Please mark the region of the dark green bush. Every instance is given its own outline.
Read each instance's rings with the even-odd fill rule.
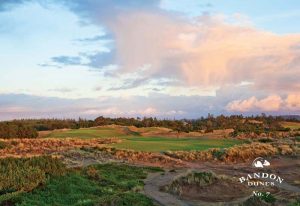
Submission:
[[[0,138],[34,138],[38,137],[38,135],[37,131],[34,127],[23,124],[25,123],[13,121],[11,122],[0,122]]]
[[[6,142],[2,141],[0,141],[0,149],[4,149],[9,146],[8,145]]]
[[[224,149],[216,149],[218,150],[213,150],[212,153],[213,157],[220,160],[222,159],[226,152],[226,150]]]
[[[269,143],[274,141],[270,138],[262,138],[258,140],[259,142],[264,143]]]

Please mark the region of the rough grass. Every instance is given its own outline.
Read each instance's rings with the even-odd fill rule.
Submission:
[[[28,193],[24,193],[13,199],[17,206],[54,206],[88,206],[97,205],[108,206],[112,205],[117,206],[133,205],[146,206],[154,206],[151,200],[142,194],[138,193],[143,187],[143,179],[147,177],[147,172],[158,171],[157,169],[137,167],[125,165],[109,164],[102,165],[94,165],[81,169],[73,170],[69,172],[64,176],[49,178],[45,185],[38,188]]]
[[[285,144],[274,145],[267,143],[263,143],[253,142],[255,143],[238,145],[229,148],[223,149],[213,148],[206,151],[189,151],[191,152],[183,151],[168,151],[164,153],[167,155],[179,159],[189,161],[202,161],[219,160],[225,162],[244,162],[252,159],[256,157],[267,157],[276,155],[280,154],[281,155],[291,155],[297,153],[297,149],[291,145]]]
[[[65,166],[60,160],[56,159],[46,156],[39,156],[41,157],[25,158],[8,158],[0,160],[0,205],[11,205],[7,203],[12,199],[17,198],[21,193],[25,192],[29,192],[41,185],[45,184],[46,180],[51,177],[58,176],[65,174],[66,170]]]

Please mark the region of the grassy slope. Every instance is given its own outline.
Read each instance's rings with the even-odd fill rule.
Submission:
[[[33,192],[25,193],[18,198],[17,206],[41,206],[39,205],[48,206],[81,206],[104,205],[114,205],[118,206],[125,205],[154,206],[151,200],[142,194],[136,192],[137,190],[141,190],[143,186],[142,180],[147,176],[146,172],[153,171],[153,169],[136,167],[124,165],[106,164],[104,165],[98,165],[90,166],[86,168],[71,172],[64,176],[50,178],[45,186],[35,189]]]
[[[127,128],[117,127],[114,128],[110,127],[101,127],[97,128],[93,128],[73,130],[63,131],[55,131],[49,134],[47,137],[65,138],[66,137],[91,138],[117,137],[123,139],[122,143],[114,145],[114,147],[119,148],[131,149],[136,150],[157,152],[169,150],[205,150],[211,148],[223,148],[232,146],[236,144],[242,143],[241,141],[229,139],[219,139],[197,138],[174,138],[159,136],[152,136],[143,137],[137,132],[131,132]],[[151,128],[151,131],[153,131],[157,128]]]

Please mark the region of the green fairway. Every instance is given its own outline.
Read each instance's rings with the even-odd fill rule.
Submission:
[[[221,139],[194,138],[184,138],[176,139],[178,138],[155,137],[133,137],[129,138],[125,138],[121,143],[114,145],[114,147],[122,149],[131,149],[139,151],[146,151],[157,152],[171,150],[183,150],[187,151],[192,150],[205,150],[211,148],[224,148],[234,146],[232,145],[243,143],[237,140]]]
[[[46,136],[47,137],[64,138],[69,137],[88,138],[94,138],[113,137],[122,137],[127,136],[129,135],[122,130],[124,129],[119,129],[107,127],[101,127],[97,128],[93,128],[75,129],[63,131],[55,131]]]
[[[186,137],[182,138],[158,136],[142,136],[138,132],[134,132],[130,130],[126,127],[101,127],[95,128],[80,129],[61,131],[55,131],[49,134],[47,137],[60,138],[72,137],[83,138],[99,138],[116,137],[122,139],[122,142],[112,146],[121,149],[130,149],[138,151],[145,151],[158,152],[170,150],[183,150],[187,151],[192,150],[205,150],[211,148],[224,148],[234,146],[232,145],[243,143],[243,141],[231,139],[217,139],[201,137]],[[148,128],[153,130],[156,128]]]

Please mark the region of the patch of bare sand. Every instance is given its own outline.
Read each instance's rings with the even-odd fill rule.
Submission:
[[[243,198],[251,195],[251,191],[243,185],[237,183],[237,182],[226,180],[218,180],[212,184],[208,186],[202,187],[200,187],[196,185],[182,185],[182,192],[180,196],[182,198],[188,200],[200,200],[208,202],[224,202],[233,201],[239,198]]]

